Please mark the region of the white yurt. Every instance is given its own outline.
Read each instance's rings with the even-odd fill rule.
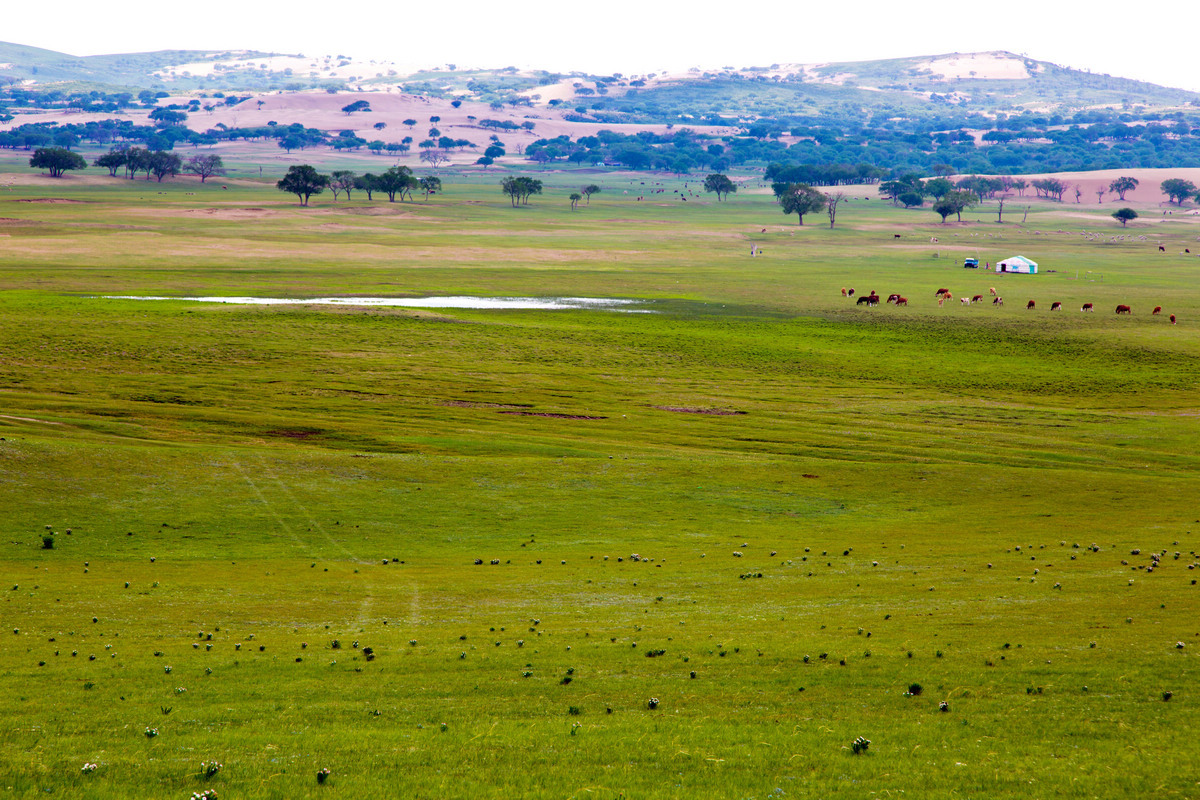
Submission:
[[[998,262],[995,271],[1026,274],[1037,274],[1039,264],[1026,257],[1018,255]]]

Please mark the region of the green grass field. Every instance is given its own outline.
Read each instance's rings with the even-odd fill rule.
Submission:
[[[1148,218],[1123,231],[1104,212],[1033,202],[1026,224],[998,224],[987,207],[952,226],[857,195],[830,230],[823,215],[799,227],[764,194],[677,199],[682,180],[545,173],[546,194],[515,210],[498,191],[499,174],[456,179],[427,203],[333,202],[326,193],[305,210],[267,185],[67,181],[0,192],[0,618],[0,796],[181,799],[208,789],[226,798],[649,797],[1187,798],[1200,796],[1196,651],[1200,649],[1199,516],[1200,262],[1200,217]],[[643,298],[650,313],[247,306],[108,299],[109,295],[294,297],[447,294]],[[1043,275],[1016,276],[961,269],[965,255],[993,262],[1020,252],[1042,263]],[[909,307],[856,307],[840,288],[907,295]],[[565,196],[584,181],[605,190],[573,213]],[[985,305],[960,306],[962,294],[989,296]],[[938,308],[935,288],[957,297]]]

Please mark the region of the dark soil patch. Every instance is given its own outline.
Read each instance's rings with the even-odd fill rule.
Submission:
[[[532,404],[514,404],[483,402],[461,401],[443,401],[440,405],[452,407],[469,408],[510,409],[520,409],[532,407]]]
[[[317,429],[280,429],[276,430],[265,431],[263,435],[270,436],[275,436],[293,439],[304,440],[322,435],[324,431]]]
[[[608,418],[604,416],[576,415],[557,413],[523,411],[501,411],[498,413],[513,415],[542,417],[559,419],[580,420],[601,420]]]
[[[653,408],[666,411],[681,413],[701,414],[710,415],[725,416],[746,415],[748,412],[738,410],[705,408],[683,407],[671,406],[653,406]]]
[[[77,204],[89,202],[81,200],[61,198],[28,198],[15,200],[16,202],[29,203],[54,204]]]

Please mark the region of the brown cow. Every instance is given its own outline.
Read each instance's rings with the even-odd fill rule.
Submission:
[[[982,302],[984,295],[978,294],[971,297],[971,303],[973,304],[978,302]]]
[[[1036,304],[1035,300],[1029,300],[1026,307],[1028,309],[1026,310],[1035,309],[1036,305]]]
[[[935,293],[935,297],[949,294],[949,290],[945,288],[939,288]]]
[[[901,296],[897,292],[889,295],[886,301],[888,303],[897,303]]]
[[[993,287],[989,288],[990,295],[994,297],[998,295],[997,290]]]
[[[900,296],[896,301],[896,306],[902,306],[900,305],[907,306],[908,304],[908,298]],[[1175,320],[1172,316],[1172,322]]]
[[[1132,313],[1130,305],[1121,304],[1116,306],[1115,313],[1119,315],[1122,314],[1130,314]]]
[[[1176,318],[1173,314],[1169,316],[1170,324],[1175,325],[1176,323]]]
[[[1003,306],[1003,297],[998,296],[994,298],[993,303],[994,306]]]
[[[1050,310],[1053,311],[1061,310],[1062,306],[1062,302],[1053,302]]]
[[[1089,302],[1084,304],[1081,308],[1081,312],[1091,312],[1094,310],[1093,303]]]
[[[1152,315],[1160,315],[1162,310],[1161,306],[1155,306],[1152,312]]]
[[[849,297],[853,297],[855,293],[855,289],[853,288],[849,288],[848,291],[848,295]]]
[[[847,297],[847,288],[842,286],[841,290],[841,294],[843,297]]]

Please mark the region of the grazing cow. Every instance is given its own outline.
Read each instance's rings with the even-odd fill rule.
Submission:
[[[908,299],[902,296],[897,299],[895,304],[898,306],[908,306]],[[1174,317],[1172,317],[1172,324],[1174,321]]]
[[[764,228],[762,230],[761,228],[761,233],[766,233],[768,229]]]
[[[931,243],[938,243],[938,239],[935,237],[931,237],[930,242]]]
[[[990,294],[994,297],[998,295],[997,291],[994,287],[990,287],[989,290]]]
[[[855,289],[853,288],[849,288],[847,294],[847,296],[852,297],[855,295]]]
[[[1162,310],[1161,306],[1155,306],[1152,312],[1152,315],[1160,315]]]
[[[1091,312],[1094,310],[1093,303],[1089,302],[1084,304],[1081,308],[1081,312]]]
[[[982,294],[976,294],[971,299],[971,303],[982,302],[983,298]]]
[[[1051,311],[1061,310],[1063,303],[1055,301],[1056,302],[1052,302]]]
[[[1176,316],[1172,314],[1169,318],[1170,322],[1170,324],[1175,325],[1176,323]]]
[[[900,296],[897,292],[889,295],[886,301],[889,304],[898,302]]]
[[[1003,297],[998,296],[994,298],[993,303],[994,306],[1003,306]]]
[[[1115,313],[1119,315],[1124,314],[1130,314],[1132,313],[1130,305],[1121,304],[1116,306]]]
[[[894,234],[894,239],[900,239],[902,235],[898,234]]]
[[[972,303],[971,302],[970,298],[964,296],[960,298],[961,305],[968,306]]]
[[[935,293],[935,297],[943,295],[949,295],[949,290],[945,288],[939,288]]]
[[[1035,300],[1029,300],[1026,305],[1027,310],[1035,309],[1036,305],[1036,304]]]
[[[847,297],[847,288],[842,286],[841,290],[841,294],[843,297]]]
[[[873,298],[873,296],[868,295],[866,296],[861,296],[857,299],[856,304],[859,305],[867,304],[869,306],[873,305],[878,301]]]
[[[1161,252],[1165,252],[1165,247],[1162,245],[1158,245],[1158,251]]]

